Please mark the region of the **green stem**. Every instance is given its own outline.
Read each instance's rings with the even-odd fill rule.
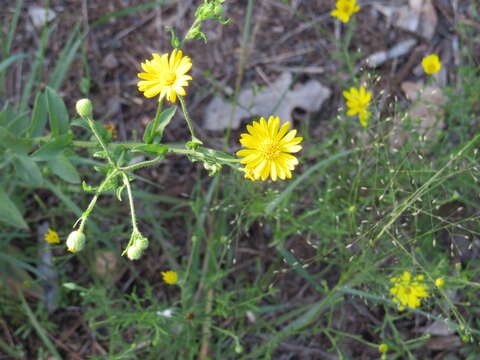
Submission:
[[[83,232],[84,227],[87,219],[89,215],[95,206],[100,194],[109,181],[118,174],[118,170],[114,170],[109,174],[107,176],[97,189],[96,194],[95,194],[87,208],[80,218],[80,224],[78,228],[78,231]]]
[[[94,120],[89,116],[85,117],[92,131],[100,144],[105,152],[107,157],[107,159],[110,164],[113,168],[117,168],[114,162],[111,157],[106,145],[101,137],[98,133],[95,127]]]
[[[120,168],[123,171],[131,171],[135,170],[152,165],[153,165],[159,162],[163,159],[164,159],[164,156],[159,156],[155,158],[154,159],[145,161],[128,166]]]
[[[133,232],[138,232],[135,210],[132,193],[131,189],[130,182],[126,173],[122,172],[123,180],[127,190],[129,202],[131,215],[131,219],[133,230]]]
[[[195,135],[193,127],[193,123],[187,110],[185,102],[182,96],[178,96],[186,122],[192,137],[192,141],[198,140],[196,136]]]

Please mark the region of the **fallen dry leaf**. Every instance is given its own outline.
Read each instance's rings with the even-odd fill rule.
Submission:
[[[420,82],[405,81],[401,86],[408,100],[412,102],[404,117],[398,116],[394,117],[394,126],[390,142],[392,146],[397,147],[403,145],[407,138],[411,136],[413,130],[422,136],[424,140],[431,140],[444,128],[444,111],[442,106],[446,101],[440,88],[434,85],[430,85],[426,87]],[[407,118],[410,118],[412,122],[412,129],[406,130],[402,126],[402,121]]]
[[[95,269],[97,274],[101,276],[113,276],[118,265],[117,254],[112,251],[104,250],[106,251],[101,251],[96,254],[95,261]]]
[[[283,72],[279,78],[268,87],[259,91],[254,91],[253,86],[249,86],[241,91],[237,101],[237,106],[219,97],[215,97],[207,106],[204,113],[204,128],[208,130],[222,130],[229,127],[235,129],[239,127],[242,119],[249,118],[253,116],[262,116],[266,117],[270,115],[279,116],[282,122],[292,121],[292,112],[294,108],[300,108],[307,112],[314,112],[319,110],[324,102],[330,95],[331,91],[316,80],[311,80],[303,84],[299,84],[290,90],[293,80],[292,74],[288,72]]]
[[[44,25],[52,20],[56,17],[56,13],[52,10],[37,6],[32,6],[28,8],[28,13],[35,28],[40,28],[44,26]]]
[[[387,19],[388,23],[401,29],[416,33],[421,36],[429,40],[433,37],[438,20],[434,6],[432,4],[432,0],[409,0],[408,4],[387,6],[376,3],[373,4],[374,8],[384,15]]]
[[[367,66],[372,68],[376,67],[382,64],[386,61],[394,58],[402,56],[410,52],[411,49],[417,44],[417,40],[412,38],[400,42],[388,50],[386,51],[382,51],[376,52],[367,57],[364,61]]]
[[[437,320],[435,321],[429,325],[421,329],[422,333],[440,336],[446,336],[454,334],[455,332],[449,328],[449,326],[443,321]]]
[[[435,350],[442,350],[453,349],[462,345],[462,341],[461,340],[458,336],[454,335],[451,335],[447,336],[443,336],[433,337],[427,341],[426,346],[428,349]]]

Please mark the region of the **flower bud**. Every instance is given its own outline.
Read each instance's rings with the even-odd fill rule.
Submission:
[[[79,116],[84,117],[91,116],[92,114],[92,104],[90,100],[86,98],[85,98],[77,101],[76,106],[76,110]]]
[[[80,251],[84,248],[85,244],[85,236],[83,232],[81,231],[74,231],[69,234],[69,235],[67,239],[66,244],[68,251],[72,252],[76,252]]]
[[[127,251],[127,257],[131,260],[137,260],[141,257],[143,253],[143,249],[138,246],[134,245],[133,245],[129,247]]]
[[[147,238],[142,236],[141,236],[137,238],[134,244],[134,246],[135,246],[139,247],[142,251],[149,247],[149,242]]]
[[[214,10],[214,14],[217,16],[221,16],[224,12],[224,7],[220,4],[216,4]]]

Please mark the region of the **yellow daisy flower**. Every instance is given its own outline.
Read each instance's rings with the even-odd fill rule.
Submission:
[[[423,275],[419,275],[412,279],[411,272],[406,271],[400,276],[391,278],[390,281],[394,284],[392,288],[390,288],[390,292],[393,296],[393,301],[399,305],[399,310],[402,311],[405,309],[405,305],[411,308],[418,308],[421,304],[421,299],[428,297],[428,292],[426,286],[421,282],[425,279]]]
[[[360,6],[356,5],[356,0],[338,0],[336,3],[336,9],[332,10],[330,14],[334,17],[338,18],[338,19],[344,23],[347,23],[352,15],[360,10]]]
[[[303,148],[299,143],[304,139],[301,137],[295,137],[297,130],[288,131],[290,124],[291,123],[287,122],[280,126],[280,117],[269,116],[268,123],[262,116],[259,121],[254,121],[252,125],[247,125],[247,129],[248,133],[241,134],[240,143],[248,149],[239,150],[236,154],[243,158],[239,161],[245,165],[245,177],[254,181],[259,179],[266,180],[269,176],[274,182],[279,178],[283,180],[292,177],[292,172],[298,163],[297,158],[291,154],[299,151]]]
[[[57,232],[49,228],[47,233],[44,236],[44,240],[52,244],[56,244],[60,243],[60,239],[59,236]]]
[[[435,281],[435,285],[438,287],[443,287],[445,285],[445,281],[444,278],[437,278]]]
[[[372,97],[372,93],[367,91],[363,85],[358,88],[351,87],[349,91],[343,91],[343,95],[347,101],[346,106],[347,104],[348,110],[347,115],[352,116],[358,114],[359,119],[362,126],[365,127],[368,125],[368,120],[371,114],[371,113],[367,111]]]
[[[441,63],[438,55],[434,54],[430,54],[432,55],[427,56],[422,59],[422,66],[424,70],[427,74],[434,74],[439,72],[441,68]]]
[[[187,95],[183,87],[188,86],[188,81],[193,79],[191,76],[186,74],[192,66],[191,60],[188,56],[184,56],[181,50],[174,49],[170,55],[166,53],[162,55],[155,53],[152,54],[153,59],[141,63],[141,67],[145,72],[139,73],[138,76],[142,80],[137,83],[139,91],[143,92],[145,97],[150,98],[160,94],[159,101],[166,97],[169,102],[175,102],[177,95],[182,96]]]
[[[161,273],[163,278],[164,282],[170,285],[173,285],[177,283],[178,281],[178,276],[177,272],[169,270]]]

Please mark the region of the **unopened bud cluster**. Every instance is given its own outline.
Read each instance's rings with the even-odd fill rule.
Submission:
[[[131,236],[130,243],[131,245],[128,247],[127,252],[127,257],[131,260],[137,260],[143,255],[143,251],[148,248],[149,242],[147,238],[143,236],[140,232],[139,232],[135,230],[134,231]]]

